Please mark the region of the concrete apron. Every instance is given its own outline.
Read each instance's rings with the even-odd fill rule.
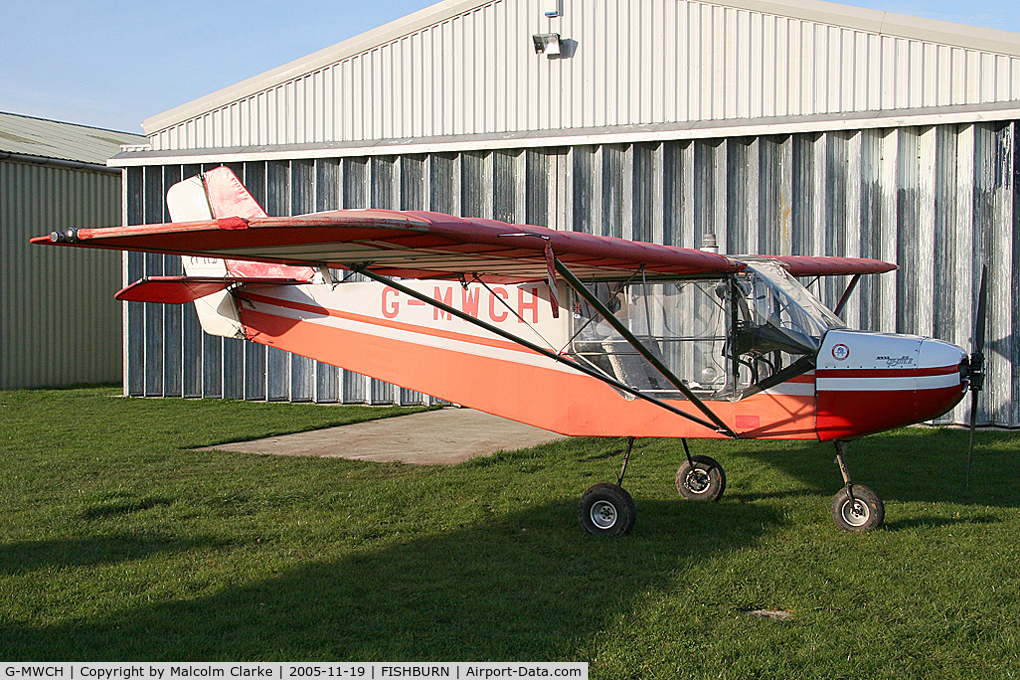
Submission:
[[[567,438],[562,435],[469,409],[451,407],[438,410],[376,420],[320,430],[219,445],[202,449],[270,455],[333,457],[379,462],[399,462],[421,465],[451,465],[479,456],[488,456],[500,450],[515,450]]]

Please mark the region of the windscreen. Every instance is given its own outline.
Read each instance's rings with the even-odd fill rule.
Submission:
[[[690,390],[701,398],[711,400],[739,400],[750,387],[761,383],[805,356],[814,356],[827,329],[844,325],[778,264],[764,262],[751,265],[743,272],[725,277],[660,281],[603,282],[587,284],[587,289],[612,311],[615,317]],[[564,353],[631,387],[663,399],[683,399],[681,392],[634,349],[612,326],[578,295],[572,295],[571,338]]]
[[[734,276],[739,290],[737,297],[738,311],[738,354],[779,350],[792,354],[811,354],[818,350],[822,337],[829,328],[841,328],[845,325],[781,267],[775,264],[763,262],[749,265],[745,271]]]

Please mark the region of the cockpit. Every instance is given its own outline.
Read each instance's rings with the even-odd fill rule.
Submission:
[[[846,325],[775,261],[761,260],[750,263],[739,273],[710,278],[646,279],[586,284],[588,289],[627,329],[694,394],[704,400],[738,400],[811,369],[824,334],[831,328],[842,328]],[[571,339],[566,354],[618,381],[659,399],[684,399],[682,393],[579,295],[572,295]]]

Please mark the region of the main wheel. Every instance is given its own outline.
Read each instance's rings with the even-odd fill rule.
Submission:
[[[626,535],[633,529],[636,518],[636,506],[630,494],[617,484],[601,483],[593,486],[584,493],[579,504],[578,515],[581,526],[589,535],[600,537],[612,537]]]
[[[709,501],[719,500],[725,490],[726,482],[725,472],[720,464],[709,456],[697,455],[684,462],[677,471],[676,484],[678,491],[683,498],[688,500]]]
[[[837,526],[846,531],[861,532],[873,530],[882,524],[884,517],[884,504],[877,494],[870,488],[860,485],[853,485],[853,498],[851,499],[846,488],[841,489],[834,497],[832,505],[832,518]]]

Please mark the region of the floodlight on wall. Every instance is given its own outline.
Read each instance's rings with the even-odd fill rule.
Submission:
[[[544,15],[548,18],[554,18],[562,16],[562,0],[544,0]]]
[[[561,55],[562,44],[560,35],[555,33],[548,34],[537,34],[533,35],[533,41],[536,54],[544,54],[550,57],[557,57]]]

